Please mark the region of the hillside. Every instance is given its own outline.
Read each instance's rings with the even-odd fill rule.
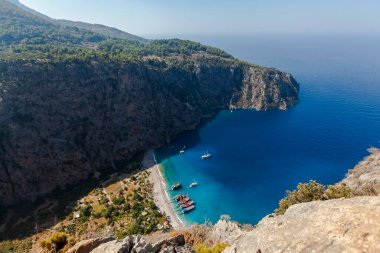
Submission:
[[[110,27],[104,25],[98,24],[91,24],[83,22],[57,19],[56,22],[61,25],[66,26],[72,27],[76,27],[80,29],[83,29],[98,33],[104,36],[111,37],[111,38],[124,39],[144,43],[148,42],[148,40],[138,36],[128,33],[127,33],[116,28]]]
[[[141,42],[143,43],[148,41],[148,40],[120,30],[115,28],[102,25],[98,24],[91,24],[83,22],[78,22],[67,20],[57,19],[53,19],[26,6],[22,4],[17,0],[7,0],[21,9],[33,15],[52,23],[63,26],[74,27],[91,31],[100,34],[104,36],[113,38],[124,39]]]
[[[36,199],[52,192],[83,181],[98,174],[107,175],[125,166],[137,155],[151,148],[161,146],[182,131],[194,128],[203,118],[211,117],[224,108],[254,108],[258,110],[285,108],[297,103],[299,86],[293,77],[289,74],[239,61],[221,50],[190,41],[174,40],[159,40],[142,43],[119,39],[110,39],[91,31],[70,27],[63,27],[27,12],[4,0],[0,0],[0,126],[0,173],[2,180],[0,184],[0,204],[7,206]]]

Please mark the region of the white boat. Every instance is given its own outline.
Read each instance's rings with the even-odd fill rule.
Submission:
[[[184,146],[180,151],[179,153],[182,154],[186,151],[185,150],[186,146]]]
[[[194,181],[194,182],[191,183],[189,187],[191,188],[198,185],[198,183]]]
[[[200,157],[203,159],[206,159],[211,157],[213,155],[209,153],[208,152],[208,151]]]

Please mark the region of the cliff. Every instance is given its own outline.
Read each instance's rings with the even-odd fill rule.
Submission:
[[[0,204],[11,205],[24,200],[32,200],[56,189],[77,183],[99,172],[109,172],[115,170],[133,156],[150,148],[163,145],[181,131],[194,128],[202,118],[214,115],[221,108],[255,108],[261,110],[276,109],[285,104],[292,105],[297,102],[298,84],[290,75],[279,71],[240,63],[234,60],[220,60],[201,55],[194,55],[173,62],[165,59],[124,62],[101,62],[82,60],[58,62],[24,61],[0,62],[0,179]],[[186,60],[187,67],[180,67]]]
[[[24,201],[31,201],[52,191],[75,184],[92,176],[115,171],[136,155],[147,150],[164,144],[182,131],[194,128],[203,118],[213,116],[219,110],[225,108],[255,108],[259,110],[282,109],[297,103],[299,85],[290,75],[274,69],[265,68],[242,62],[221,50],[190,41],[174,40],[137,41],[109,38],[98,33],[92,28],[63,26],[41,14],[24,7],[17,1],[0,0],[0,192],[0,205],[7,206]]]

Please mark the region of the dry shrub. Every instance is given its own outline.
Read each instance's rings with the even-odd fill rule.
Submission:
[[[67,233],[59,232],[61,233],[56,233],[52,234],[49,238],[39,241],[39,246],[42,248],[51,252],[64,252],[66,251],[75,244],[75,239],[72,237],[66,234]]]
[[[379,185],[374,182],[368,182],[362,185],[358,188],[354,190],[353,191],[353,195],[356,196],[378,196],[380,193]]]
[[[213,246],[209,247],[206,244],[202,243],[203,244],[198,244],[193,246],[195,253],[221,253],[228,245],[224,243],[218,243]]]
[[[332,185],[328,186],[328,187],[324,193],[323,198],[324,199],[326,200],[331,199],[348,198],[352,197],[352,193],[351,188],[350,188],[344,183],[338,183],[340,184]]]
[[[188,243],[194,245],[201,244],[206,242],[208,233],[210,232],[210,228],[204,225],[193,225],[191,228],[184,230],[173,231],[172,233],[174,236],[179,235],[184,235],[186,243]]]

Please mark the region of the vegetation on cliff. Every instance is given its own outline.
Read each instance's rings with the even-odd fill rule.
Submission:
[[[177,55],[189,55],[202,52],[217,57],[232,58],[230,55],[219,49],[193,42],[176,39],[166,40],[154,40],[147,43],[134,40],[111,38],[89,30],[81,29],[71,26],[63,26],[51,21],[32,14],[10,3],[6,0],[0,0],[0,59],[12,60],[23,59],[55,60],[76,59],[92,59],[100,61],[115,61],[135,59],[150,55],[162,56]]]
[[[279,215],[284,214],[289,207],[295,204],[304,203],[313,201],[335,199],[344,198],[348,198],[352,196],[351,189],[347,187],[345,183],[341,183],[334,185],[325,186],[316,182],[312,180],[308,183],[299,183],[296,190],[292,191],[287,191],[286,197],[279,201],[279,208],[275,210],[275,213]]]

